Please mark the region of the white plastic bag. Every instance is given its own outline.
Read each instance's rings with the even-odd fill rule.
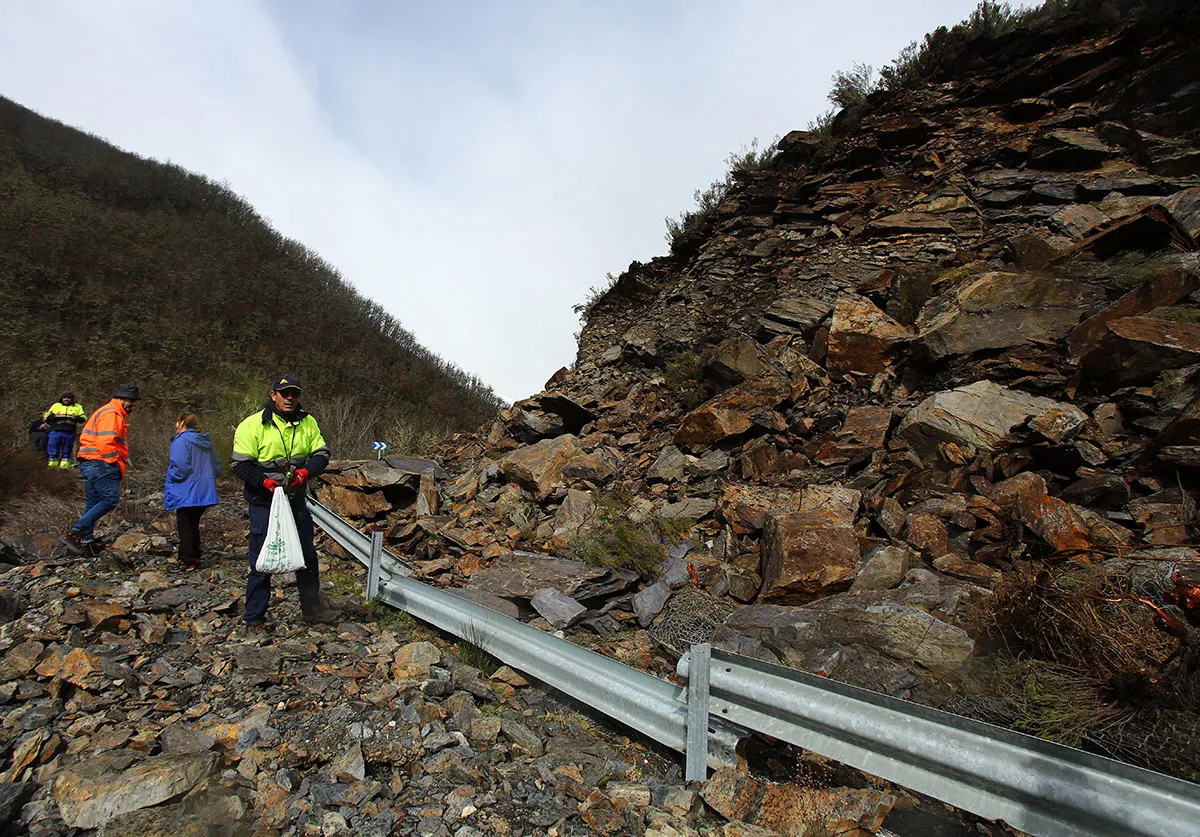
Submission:
[[[275,487],[273,494],[265,540],[256,563],[257,572],[269,574],[292,572],[305,568],[305,563],[301,543],[289,501],[282,487]]]

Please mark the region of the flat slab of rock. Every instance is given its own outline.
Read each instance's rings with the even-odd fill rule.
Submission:
[[[777,299],[767,308],[760,320],[760,329],[770,335],[785,334],[798,334],[809,340],[820,322],[828,316],[832,309],[829,304],[812,297],[802,296],[785,296]]]
[[[1146,315],[1113,320],[1106,324],[1107,330],[1081,358],[1081,366],[1087,378],[1117,386],[1153,383],[1165,369],[1174,369],[1200,362],[1200,325],[1154,318]]]
[[[94,756],[63,771],[55,778],[53,794],[64,822],[74,828],[97,828],[119,815],[158,804],[189,790],[217,771],[218,757],[213,753],[156,756],[140,761],[128,752],[118,751]]]
[[[981,450],[994,450],[999,440],[1013,429],[1051,408],[1067,411],[1079,411],[1075,407],[1001,386],[991,381],[980,381],[967,386],[941,392],[929,397],[906,415],[896,433],[920,451],[933,452],[940,443],[948,442]]]
[[[1141,315],[1162,306],[1172,305],[1191,293],[1200,288],[1200,261],[1193,256],[1188,257],[1193,268],[1156,275],[1135,289],[1081,323],[1070,332],[1068,345],[1072,356],[1078,358],[1094,346],[1108,331],[1108,324],[1116,320]]]
[[[637,578],[636,574],[593,566],[581,562],[524,552],[511,552],[501,557],[496,564],[472,575],[468,588],[506,598],[532,599],[540,590],[551,588],[580,600],[613,594],[627,589]]]
[[[1077,325],[1081,318],[1103,304],[1105,298],[1103,290],[1083,283],[1043,276],[997,272],[989,272],[967,281],[926,304],[917,320],[920,341],[934,358],[1021,345],[1032,340],[1050,341],[1059,339]]]
[[[735,610],[719,630],[713,642],[730,649],[730,639],[740,635],[753,638],[754,642],[782,654],[784,665],[801,658],[807,649],[819,647],[864,645],[901,664],[943,677],[955,672],[970,658],[974,648],[973,640],[963,629],[939,619],[918,605],[924,603],[901,588],[831,596],[797,607],[768,604],[749,605]]]
[[[587,608],[571,597],[553,588],[547,588],[537,591],[531,599],[531,606],[554,627],[560,629],[571,626],[574,622],[587,612]]]

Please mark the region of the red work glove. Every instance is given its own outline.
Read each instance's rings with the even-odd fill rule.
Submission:
[[[268,478],[263,481],[262,485],[265,490],[272,493],[276,488],[280,487],[280,483],[273,479]]]
[[[307,481],[309,477],[309,472],[305,468],[301,468],[294,471],[294,476],[288,487],[293,489],[303,486]]]

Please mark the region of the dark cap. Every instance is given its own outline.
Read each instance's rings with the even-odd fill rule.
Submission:
[[[285,375],[277,378],[272,387],[272,391],[279,391],[288,388],[294,388],[302,391],[302,386],[299,378],[293,375]]]
[[[119,384],[112,398],[123,399],[134,401],[140,400],[140,395],[138,385],[131,383]]]
[[[70,391],[65,391],[60,395],[60,400],[65,399],[74,400],[74,393]]]

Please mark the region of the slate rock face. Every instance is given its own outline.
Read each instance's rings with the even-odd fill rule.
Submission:
[[[1031,341],[1052,341],[1062,337],[1104,301],[1103,289],[1072,281],[1040,276],[990,272],[968,281],[925,306],[917,321],[920,340],[934,358],[1023,345]]]

